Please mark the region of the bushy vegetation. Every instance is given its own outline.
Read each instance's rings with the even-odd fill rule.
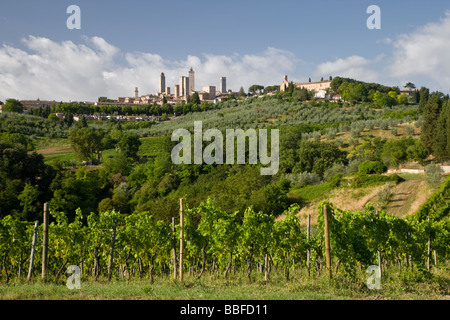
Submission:
[[[358,173],[363,174],[381,174],[385,172],[386,172],[387,168],[382,162],[378,161],[366,161],[361,163],[358,167]]]

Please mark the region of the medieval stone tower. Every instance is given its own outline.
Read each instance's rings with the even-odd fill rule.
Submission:
[[[189,84],[188,95],[191,95],[194,91],[195,93],[195,73],[192,67],[191,66],[189,73]]]
[[[220,91],[221,93],[225,93],[227,92],[226,89],[227,91],[226,86],[226,77],[221,77],[220,80]]]
[[[162,73],[160,74],[159,89],[159,93],[164,93],[166,90],[166,84],[165,77],[164,73]]]

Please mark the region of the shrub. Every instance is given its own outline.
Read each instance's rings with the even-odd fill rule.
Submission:
[[[358,159],[355,159],[350,161],[346,169],[346,174],[357,173],[359,165],[362,161]]]
[[[425,169],[426,180],[429,185],[433,186],[440,185],[441,175],[443,171],[442,168],[433,162],[432,163],[426,166]]]
[[[395,184],[397,184],[403,180],[401,177],[396,174],[390,175],[372,175],[362,174],[358,174],[352,179],[351,183],[351,187],[356,188],[372,186],[378,185],[384,183],[391,182]]]
[[[340,132],[346,132],[350,130],[350,127],[348,125],[344,124],[340,124],[338,130]]]
[[[312,186],[310,185],[294,191],[300,198],[307,201],[311,201],[327,197],[331,191],[335,188],[339,187],[342,179],[342,175],[338,174],[329,181],[329,182],[317,185]]]
[[[410,126],[407,126],[406,129],[406,134],[410,136],[416,135],[415,134],[415,132],[414,127]]]
[[[345,174],[346,172],[346,168],[344,164],[340,163],[334,163],[332,167],[328,169],[324,172],[324,180],[327,181],[339,174]]]
[[[358,173],[363,174],[381,174],[387,171],[387,168],[382,162],[378,161],[366,161],[361,163],[358,167]]]
[[[335,128],[328,128],[326,134],[328,139],[334,139],[336,137],[337,133],[337,129]]]
[[[351,138],[349,141],[349,145],[354,146],[360,145],[359,144],[359,139],[357,138]]]
[[[389,121],[385,119],[381,121],[380,124],[380,129],[383,130],[388,130],[389,126]]]
[[[358,128],[352,128],[351,131],[351,136],[354,138],[359,138],[361,135],[361,130]]]
[[[317,185],[321,183],[321,179],[319,175],[316,173],[302,172],[304,173],[294,174],[288,174],[286,177],[288,180],[295,184],[306,186],[307,185]]]
[[[319,141],[321,137],[321,132],[319,131],[315,131],[312,133],[312,137],[317,141]]]
[[[393,185],[392,183],[388,183],[384,188],[377,193],[378,198],[383,206],[386,206],[389,202],[392,196],[392,191]]]
[[[344,145],[345,144],[343,139],[339,138],[337,139],[335,139],[335,144],[340,147],[343,147]]]

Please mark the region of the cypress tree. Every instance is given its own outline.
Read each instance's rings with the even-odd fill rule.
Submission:
[[[449,159],[450,157],[450,100],[447,101],[446,112],[446,142],[447,140],[446,153],[447,159]]]
[[[426,149],[429,153],[434,153],[434,148],[437,143],[437,124],[442,108],[442,101],[438,95],[432,95],[426,104],[424,113],[423,118],[423,122],[421,139]]]
[[[449,130],[447,126],[448,118],[448,103],[442,109],[440,113],[439,117],[436,123],[436,135],[433,144],[434,155],[437,161],[443,162],[448,156],[447,149],[448,142],[447,138]]]
[[[429,89],[424,87],[423,86],[420,90],[419,111],[419,113],[423,114],[426,110],[426,106],[429,99]]]
[[[81,127],[84,128],[88,127],[88,125],[86,119],[84,115],[82,115],[80,122],[81,120]]]

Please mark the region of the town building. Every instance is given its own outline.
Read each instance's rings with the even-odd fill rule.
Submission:
[[[130,106],[154,104],[162,104],[164,100],[170,103],[174,103],[187,102],[189,96],[196,92],[198,94],[200,101],[209,101],[214,103],[228,96],[231,92],[227,92],[226,83],[226,77],[221,77],[219,85],[221,91],[217,91],[216,86],[209,85],[203,86],[201,91],[195,91],[195,70],[191,67],[189,71],[189,76],[180,76],[180,83],[174,85],[174,89],[172,94],[171,88],[167,86],[165,73],[161,72],[159,78],[159,86],[157,94],[148,94],[140,97],[138,89],[136,86],[133,97],[120,97],[115,101],[108,100],[107,97],[100,97],[98,102],[94,104],[97,106]]]
[[[299,83],[293,82],[293,84],[296,88],[300,89],[304,88],[308,90],[309,91],[313,91],[318,92],[321,90],[325,90],[329,88],[331,88],[331,82],[333,81],[328,80],[326,81],[315,82]],[[279,90],[283,92],[286,91],[289,85],[288,77],[286,74],[283,79],[283,82]]]

